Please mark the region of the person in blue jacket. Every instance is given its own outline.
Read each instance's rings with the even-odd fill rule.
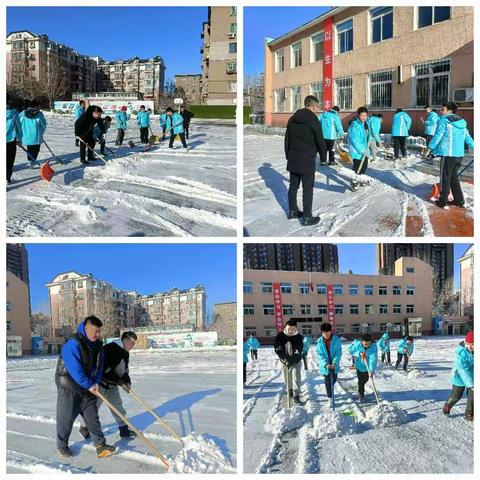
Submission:
[[[100,147],[100,155],[105,155],[106,135],[111,125],[112,118],[107,115],[102,121],[94,125],[93,130],[93,135],[94,141],[99,143]]]
[[[381,362],[385,364],[385,360],[388,364],[391,364],[390,340],[390,338],[388,332],[385,332],[382,336],[378,342],[378,347],[381,352]]]
[[[170,133],[169,148],[173,148],[174,141],[177,134],[179,136],[182,143],[183,148],[188,149],[187,143],[186,142],[184,129],[183,124],[183,118],[180,113],[174,111],[170,106],[166,111],[167,118],[166,119],[166,128]]]
[[[249,356],[250,346],[244,338],[243,349],[243,382],[244,386],[247,380],[247,365],[249,360]]]
[[[470,148],[474,149],[474,143],[472,138],[469,133],[466,121],[456,114],[458,107],[454,102],[448,102],[442,106],[442,116],[439,120],[433,137],[428,145],[427,156],[431,151],[436,155],[441,157],[440,168],[440,187],[441,193],[439,199],[434,203],[441,208],[445,208],[447,204],[450,189],[454,198],[453,204],[462,208],[464,207],[464,197],[458,177],[458,169],[462,163],[465,152],[465,143]]]
[[[357,109],[357,115],[351,122],[348,131],[348,137],[349,153],[353,163],[353,169],[356,174],[363,174],[366,172],[368,165],[368,160],[370,156],[369,143],[369,129],[367,121],[368,115],[368,109],[365,107],[361,107]],[[360,183],[353,179],[352,178],[351,185],[352,191],[356,191],[359,189]]]
[[[75,121],[79,119],[85,112],[85,102],[84,100],[80,100],[78,104],[75,107],[73,111]],[[79,140],[76,136],[75,139],[75,146],[79,148]]]
[[[375,161],[377,157],[378,149],[383,143],[380,136],[382,122],[383,120],[383,114],[374,114],[367,118],[367,121],[369,129],[369,146],[371,154],[371,161]]]
[[[321,324],[322,337],[318,338],[316,352],[317,350],[319,372],[323,375],[324,379],[327,396],[331,402],[333,396],[332,387],[337,381],[339,370],[340,372],[340,363],[342,354],[342,350],[340,340],[337,336],[332,334],[332,324],[325,322]]]
[[[137,114],[137,123],[140,129],[140,140],[142,144],[148,144],[148,137],[150,121],[150,115],[146,110],[144,105],[141,105],[140,109]]]
[[[55,381],[57,388],[56,427],[57,434],[56,439],[58,453],[65,458],[73,455],[68,445],[69,439],[75,419],[81,415],[92,437],[99,458],[110,455],[115,451],[115,447],[106,444],[106,440],[99,420],[96,395],[102,378],[104,353],[101,338],[102,321],[94,316],[89,316],[78,326],[76,332],[64,345],[58,360],[55,376]]]
[[[463,396],[465,389],[467,390],[467,403],[464,418],[468,421],[474,421],[474,331],[469,331],[464,340],[458,345],[455,352],[455,358],[452,370],[452,390],[449,397],[443,407],[443,413],[448,416],[452,408]]]
[[[117,135],[115,143],[116,146],[122,146],[125,135],[125,131],[127,128],[127,120],[128,122],[127,113],[127,106],[122,106],[120,110],[115,113],[115,117],[117,129]]]
[[[373,377],[377,368],[378,354],[377,345],[372,339],[370,333],[366,333],[362,335],[361,339],[355,339],[349,347],[349,352],[352,356],[356,370],[358,382],[358,392],[360,401],[364,401],[365,391],[365,385],[371,377]]]
[[[260,343],[256,337],[255,337],[252,333],[247,341],[247,343],[250,348],[250,354],[252,361],[254,360],[258,360],[258,350],[260,347]]]
[[[6,119],[6,149],[7,169],[6,178],[9,185],[12,181],[13,166],[15,162],[17,142],[21,142],[22,135],[21,126],[19,119],[19,115],[20,101],[8,96],[7,100]]]
[[[339,115],[340,109],[338,106],[333,106],[332,109],[317,115],[317,117],[321,124],[324,141],[324,149],[321,150],[321,165],[327,165],[327,150],[329,158],[328,165],[336,165],[335,156],[335,141],[340,138],[345,136],[346,134],[343,129],[342,123]]]
[[[427,145],[427,147],[429,143],[434,136],[439,119],[439,114],[429,105],[425,105],[425,109],[427,113],[426,117],[424,121],[424,133]],[[434,157],[430,153],[430,158]]]
[[[399,159],[399,155],[401,151],[403,159],[407,157],[406,140],[409,135],[409,130],[410,130],[412,121],[410,116],[400,108],[397,108],[392,120],[392,125],[391,134],[393,142],[394,150],[394,154],[395,160]]]
[[[312,338],[307,335],[303,337],[303,342],[302,357],[305,370],[308,370],[308,366],[307,359],[309,350],[312,343]]]
[[[26,109],[19,114],[19,119],[22,135],[21,143],[26,147],[29,154],[27,157],[32,167],[33,167],[40,151],[40,147],[43,142],[44,133],[47,127],[47,123],[43,114],[39,108],[39,103],[36,101],[31,101]]]
[[[403,358],[403,371],[407,371],[408,362],[414,350],[413,337],[411,336],[407,336],[398,343],[397,348],[397,359],[395,369],[399,369],[398,368]]]
[[[165,140],[166,136],[167,120],[167,115],[166,110],[164,113],[160,114],[159,119],[160,125],[162,129],[162,140]]]

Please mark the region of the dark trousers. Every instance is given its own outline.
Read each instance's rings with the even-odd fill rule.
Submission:
[[[166,128],[164,125],[162,128],[162,136],[164,140],[166,136]]]
[[[104,138],[100,139],[98,139],[98,140],[100,147],[100,154],[103,155],[104,155],[105,151],[105,148],[106,142]]]
[[[365,158],[362,165],[360,170],[360,166],[363,160],[359,159],[353,159],[353,168],[354,172],[360,174],[364,174],[366,171],[368,167],[368,157],[365,157]]]
[[[57,448],[68,447],[68,443],[75,419],[80,415],[83,419],[87,428],[90,433],[95,446],[105,443],[105,438],[102,431],[99,419],[97,405],[97,397],[89,392],[81,393],[77,393],[65,388],[57,386],[56,428],[57,430]]]
[[[305,371],[306,370],[308,370],[307,355],[306,355],[302,357],[304,366]]]
[[[403,369],[406,370],[408,370],[407,369],[409,358],[407,354],[402,354],[397,352],[397,359],[395,367],[397,370],[402,360],[402,356],[403,358]]]
[[[243,384],[245,384],[247,380],[247,363],[245,362],[243,362]]]
[[[303,201],[303,211],[304,217],[311,217],[312,213],[313,191],[315,174],[299,174],[290,172],[290,184],[288,192],[288,202],[290,211],[294,210],[298,210],[297,199],[297,193],[301,182],[302,183]]]
[[[77,137],[75,137],[75,146],[78,147],[79,145],[79,141]]]
[[[7,167],[7,174],[6,178],[8,182],[11,180],[16,154],[17,143],[15,139],[14,141],[8,142],[6,144]]]
[[[190,124],[188,123],[184,125],[185,135],[186,135],[186,139],[189,139],[189,126]]]
[[[255,349],[251,349],[250,351],[251,359],[253,360],[257,360],[258,358],[258,351]]]
[[[448,399],[447,400],[445,405],[449,405],[451,407],[455,405],[463,396],[465,389],[467,390],[467,404],[465,412],[465,416],[474,416],[474,392],[472,388],[462,387],[453,385],[452,390]]]
[[[187,146],[185,138],[185,132],[183,132],[178,134],[184,148],[187,148]],[[176,135],[172,132],[170,136],[169,144],[169,148],[173,148],[173,146]]]
[[[333,379],[333,383],[334,385],[337,381],[337,374],[332,371],[330,371],[328,375],[324,375],[324,378],[327,395],[328,398],[332,398],[332,377]]]
[[[28,157],[27,155],[29,161],[32,162],[33,160],[37,160],[38,154],[39,154],[41,145],[39,144],[37,145],[29,145],[26,147],[29,154]]]
[[[148,127],[141,127],[140,130],[140,139],[141,143],[148,143]]]
[[[86,143],[90,148],[88,150],[87,157],[89,161],[94,159],[93,151],[95,144],[95,140],[92,138],[88,138],[84,139],[81,139],[84,141],[80,141],[80,158],[81,162],[86,162],[85,158],[87,149]]]
[[[122,145],[124,138],[125,134],[125,130],[123,129],[117,129],[117,137],[115,143],[115,145]]]
[[[335,140],[332,140],[324,139],[324,147],[325,148],[321,149],[320,156],[321,162],[324,163],[327,161],[327,151],[329,156],[328,161],[331,163],[335,161],[335,154],[334,150],[335,144]]]
[[[386,359],[387,363],[391,363],[391,355],[390,351],[386,352],[382,352],[381,355],[381,362],[384,364]]]
[[[408,137],[400,136],[393,136],[392,139],[393,139],[394,153],[395,159],[399,158],[399,154],[401,150],[402,156],[407,156],[406,147],[406,138]]]
[[[447,203],[450,190],[451,190],[455,203],[462,205],[464,204],[464,199],[459,179],[458,178],[458,171],[463,159],[462,157],[441,157],[440,169],[441,183],[440,182],[441,192],[439,202],[444,205]]]
[[[369,378],[369,373],[360,371],[357,368],[357,372],[358,388],[359,396],[362,397],[365,395],[365,384],[368,382]]]

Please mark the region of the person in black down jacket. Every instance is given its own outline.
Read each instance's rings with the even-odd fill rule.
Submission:
[[[285,135],[285,152],[287,160],[287,169],[290,173],[290,185],[288,193],[289,210],[288,219],[303,217],[303,226],[316,225],[320,220],[318,216],[312,217],[313,190],[316,168],[316,160],[317,152],[321,154],[324,147],[323,136],[321,126],[316,115],[319,111],[319,101],[315,96],[309,95],[304,100],[305,108],[297,110],[293,116],[289,119]],[[303,212],[299,211],[297,204],[297,194],[300,183],[302,183],[303,197]]]
[[[303,345],[303,336],[298,332],[296,320],[288,320],[283,331],[278,333],[275,339],[274,348],[276,353],[280,360],[288,370],[288,386],[286,377],[285,381],[289,396],[293,398],[296,405],[301,404],[300,398],[301,378],[301,364]]]
[[[81,139],[80,144],[80,158],[82,164],[86,164],[94,158],[93,151],[95,144],[95,140],[93,136],[93,129],[96,124],[98,124],[103,132],[104,130],[103,123],[101,117],[103,111],[101,107],[97,106],[89,106],[83,115],[78,118],[75,123],[75,137]],[[86,144],[90,147],[88,151],[88,162],[85,158],[86,148],[87,150]]]

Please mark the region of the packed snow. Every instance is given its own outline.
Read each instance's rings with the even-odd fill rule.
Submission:
[[[117,426],[108,408],[103,405],[99,411],[101,424],[108,443],[115,445],[118,449],[112,457],[97,459],[94,445],[79,434],[79,418],[75,423],[70,440],[70,447],[75,455],[69,460],[56,455],[55,426],[56,390],[54,379],[57,357],[28,357],[7,360],[7,443],[6,464],[8,473],[164,473],[168,471],[178,473],[235,473],[236,466],[236,349],[219,348],[194,351],[132,351],[130,365],[133,390],[182,437],[183,445],[132,397],[121,391],[128,418],[158,449],[167,459],[168,469],[147,447],[140,439],[120,439]]]
[[[289,176],[286,165],[282,135],[261,135],[244,131],[244,234],[250,236],[341,236],[473,236],[473,184],[461,182],[467,209],[463,211],[453,206],[447,211],[439,210],[429,198],[434,184],[439,182],[439,177],[414,168],[424,161],[418,149],[408,148],[409,157],[395,161],[378,156],[376,161],[370,162],[366,174],[359,177],[369,182],[357,192],[351,192],[350,183],[354,175],[351,164],[342,164],[337,154],[338,166],[320,166],[318,156],[313,201],[313,214],[320,216],[320,223],[315,226],[304,227],[298,219],[287,220]],[[299,209],[302,209],[302,192],[300,187],[298,194]],[[448,222],[453,216],[458,217],[455,222]],[[437,219],[438,214],[445,214]]]
[[[44,144],[40,149],[39,162],[50,159],[55,175],[50,183],[41,179],[38,168],[31,169],[24,152],[18,147],[12,184],[7,186],[7,233],[11,236],[236,236],[236,124],[222,124],[197,120],[192,121],[188,153],[177,140],[172,151],[168,147],[168,139],[149,148],[139,143],[139,135],[134,118],[129,121],[126,137],[134,140],[136,146],[132,149],[126,144],[120,148],[115,146],[116,131],[114,123],[107,134],[107,147],[113,151],[115,156],[107,151],[106,163],[98,158],[85,166],[80,163],[78,148],[74,146],[73,117],[56,114],[46,115],[48,124],[45,139],[54,153],[66,166],[54,160]],[[152,129],[156,135],[160,130],[158,121],[154,119]]]
[[[265,346],[258,350],[259,360],[247,364],[247,382],[244,389],[244,473],[254,473],[411,474],[415,473],[446,474],[462,474],[473,473],[473,424],[463,419],[466,403],[465,397],[453,408],[450,417],[443,416],[442,407],[451,390],[451,369],[456,348],[462,337],[423,337],[415,340],[414,365],[408,373],[380,363],[375,378],[380,404],[376,402],[371,382],[367,382],[365,402],[358,402],[356,374],[351,368],[351,359],[347,350],[348,342],[342,341],[343,354],[341,371],[335,389],[335,412],[331,409],[326,395],[323,376],[319,374],[315,346],[311,347],[308,356],[309,371],[302,370],[303,381],[301,395],[304,406],[294,406],[288,414],[283,377],[283,366],[278,360],[272,347]],[[392,360],[396,357],[394,340],[392,340]]]

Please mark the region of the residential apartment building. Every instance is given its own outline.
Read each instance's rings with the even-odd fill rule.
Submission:
[[[226,7],[208,7],[208,20],[204,22],[201,36],[203,40],[203,45],[201,49],[202,61],[202,78],[201,91],[202,103],[208,105],[232,105],[236,103],[237,80],[237,6],[228,6]]]
[[[264,343],[272,343],[279,326],[282,328],[286,321],[292,319],[296,320],[300,333],[316,337],[320,336],[320,325],[327,320],[329,313],[334,314],[336,333],[348,338],[353,338],[364,332],[370,332],[377,338],[387,329],[394,336],[400,336],[407,332],[413,335],[432,333],[432,267],[417,258],[402,257],[396,261],[394,275],[360,275],[316,272],[312,273],[288,271],[256,270],[244,270],[244,311],[243,320],[245,337],[253,333]],[[330,312],[327,297],[329,290],[332,294]],[[276,301],[279,308],[276,312]]]
[[[243,261],[245,269],[279,270],[328,272],[333,273],[338,272],[338,249],[336,245],[330,244],[267,244],[245,243]]]
[[[12,272],[7,270],[6,307],[6,319],[7,351],[7,356],[18,356],[31,354],[32,348],[30,324],[30,301],[29,288],[28,284]]]
[[[462,316],[473,317],[474,313],[474,245],[471,245],[464,253],[458,261],[460,265],[460,315]]]
[[[7,271],[11,272],[28,285],[29,285],[29,277],[28,254],[27,250],[24,244],[17,244],[7,243]]]
[[[185,75],[175,75],[175,87],[178,92],[183,91],[188,105],[200,105],[201,101],[201,92],[202,74],[187,74]]]
[[[229,302],[225,303],[214,304],[214,320],[212,324],[208,326],[208,330],[217,332],[218,338],[222,340],[230,339],[232,340],[236,340],[237,324],[237,302]]]
[[[425,115],[423,108],[427,103],[437,107],[445,101],[454,100],[461,106],[459,114],[464,116],[473,132],[473,47],[474,35],[473,7],[453,6],[405,6],[401,7],[335,7],[323,15],[275,39],[267,39],[265,43],[265,121],[267,125],[284,126],[293,112],[302,107],[305,96],[314,93],[323,103],[326,110],[337,104],[340,108],[345,129],[358,106],[366,105],[372,113],[380,112],[384,114],[383,131],[390,131],[391,118],[396,108],[401,107],[412,116],[412,134],[423,134],[423,126],[420,117]]]

